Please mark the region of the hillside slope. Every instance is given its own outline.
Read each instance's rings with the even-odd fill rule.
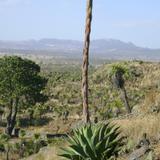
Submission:
[[[139,109],[137,110],[142,110],[146,112],[160,106],[160,101],[159,103],[160,95],[160,84],[159,80],[160,74],[160,63],[153,63],[137,61],[133,62],[129,61],[117,63],[120,64],[128,68],[131,75],[129,79],[127,79],[125,83],[126,89],[128,95],[129,101],[133,109],[133,111]],[[57,109],[62,111],[66,109],[70,110],[71,109],[76,110],[76,112],[80,112],[82,107],[81,100],[81,77],[79,68],[74,70],[68,71],[64,73],[62,72],[54,72],[48,75],[50,77],[48,85],[46,91],[50,98],[47,103],[52,106],[57,106]],[[98,68],[94,71],[91,71],[89,79],[90,80],[89,85],[89,100],[91,111],[94,112],[95,108],[98,109],[98,113],[105,113],[109,108],[113,108],[118,107],[124,110],[123,104],[121,100],[119,91],[113,87],[112,83],[109,79],[109,72],[113,64],[107,64]]]
[[[160,63],[156,63],[137,61],[127,61],[123,62],[118,62],[104,65],[100,67],[95,70],[90,71],[89,82],[89,104],[92,121],[96,115],[99,120],[105,122],[109,120],[113,123],[115,123],[121,127],[122,133],[127,139],[125,150],[127,149],[129,153],[133,150],[144,133],[146,133],[151,142],[152,156],[159,158],[160,156],[160,152],[159,148],[160,144],[160,82]],[[45,73],[49,78],[48,88],[47,86],[46,92],[49,96],[49,100],[45,105],[51,107],[48,113],[43,116],[47,116],[53,119],[47,124],[41,127],[32,127],[27,129],[33,132],[37,133],[64,133],[68,132],[73,128],[78,125],[81,120],[82,111],[81,96],[81,77],[80,70],[75,69],[67,71],[62,71],[50,73]],[[130,71],[131,77],[125,81],[126,90],[129,98],[129,102],[132,108],[133,114],[129,115],[126,114],[126,111],[118,90],[112,86],[112,84],[109,79],[109,72],[114,64],[119,64],[125,66]],[[45,155],[47,155],[49,160],[55,158],[59,150],[59,146],[53,143],[53,147],[49,148],[42,149],[39,153],[28,158],[27,160],[35,160],[38,158],[44,160],[47,158]],[[67,121],[63,121],[63,115],[62,113],[67,110],[69,111],[69,116]],[[121,111],[119,116],[115,116],[114,112],[117,108]],[[127,159],[128,153],[122,156],[123,160]]]

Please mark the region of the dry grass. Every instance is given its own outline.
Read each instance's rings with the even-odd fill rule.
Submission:
[[[115,123],[120,126],[123,134],[123,136],[127,136],[129,141],[131,142],[130,144],[131,150],[135,148],[139,141],[142,137],[143,133],[147,133],[148,139],[150,140],[151,144],[151,146],[150,146],[153,151],[152,155],[156,158],[160,158],[160,113],[158,114],[147,114],[144,116],[133,117],[124,119],[114,120],[113,119],[113,123]],[[127,155],[124,155],[124,157],[119,157],[121,158],[117,160],[126,160]]]
[[[41,133],[39,134],[46,133],[52,133],[50,134],[55,133],[53,134],[60,133],[67,133],[71,130],[71,126],[75,123],[75,120],[74,119],[70,119],[66,121],[66,122],[60,119],[56,119],[51,121],[50,120],[49,124],[46,125],[42,127],[38,126],[38,127],[33,126],[35,127],[28,127],[27,130],[32,132],[35,133]]]
[[[65,140],[63,139],[58,139],[60,140],[56,139],[54,143],[46,147],[40,149],[40,151],[36,154],[35,154],[23,159],[24,160],[65,160],[62,158],[63,157],[57,156],[61,153],[60,148],[63,147],[67,146],[67,144]]]
[[[114,120],[114,124],[115,123],[121,126],[123,134],[133,140],[135,143],[142,137],[143,133],[147,133],[148,137],[152,140],[157,141],[160,139],[160,114],[149,114],[145,116],[134,117],[125,119],[118,120]]]
[[[159,158],[160,158],[160,144],[156,144],[158,145],[155,145],[153,149],[154,149],[155,156]]]
[[[56,147],[47,147],[45,148],[44,148],[38,153],[34,155],[24,159],[22,160],[62,160],[58,155],[57,157],[58,152]]]

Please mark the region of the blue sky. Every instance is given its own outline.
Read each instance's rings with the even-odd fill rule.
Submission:
[[[0,40],[21,40],[32,39],[51,38],[68,39],[83,40],[84,32],[86,0],[0,0]],[[160,0],[94,0],[93,20],[92,35],[92,39],[97,39],[108,38],[119,39],[126,42],[130,41],[140,46],[155,48],[160,48]]]

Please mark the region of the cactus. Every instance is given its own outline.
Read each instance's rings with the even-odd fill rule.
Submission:
[[[98,125],[100,124],[92,125],[86,125],[73,131],[73,136],[71,137],[69,136],[68,142],[70,143],[69,148],[65,149],[66,148],[62,148],[62,153],[60,156],[64,157],[71,160],[107,160],[113,157],[116,157],[121,148],[121,138],[119,138],[120,130],[119,132],[119,127],[115,127],[114,125],[110,125],[108,122],[108,124],[104,124]]]

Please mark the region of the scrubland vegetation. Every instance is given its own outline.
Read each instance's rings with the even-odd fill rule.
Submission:
[[[91,160],[96,158],[97,153],[100,153],[98,159],[107,159],[112,158],[123,159],[127,159],[136,148],[144,133],[146,133],[150,142],[149,149],[142,159],[158,159],[160,156],[160,105],[160,85],[159,81],[160,71],[160,64],[140,61],[130,61],[107,63],[98,67],[93,66],[89,68],[89,108],[92,126],[84,126],[82,121],[81,79],[81,70],[79,65],[72,65],[66,64],[65,70],[60,67],[55,70],[51,70],[55,65],[50,65],[51,68],[43,67],[44,64],[39,67],[36,63],[16,57],[8,57],[0,59],[0,65],[5,67],[0,69],[1,76],[0,83],[1,100],[0,115],[1,119],[0,136],[0,159],[16,160],[25,158],[27,160],[31,159],[48,160],[63,159],[58,155],[62,154],[61,146],[66,150],[69,146],[73,146],[72,141],[68,141],[67,134],[71,137],[77,136],[74,145],[77,151],[85,157],[78,157],[78,159],[86,159],[92,155]],[[18,108],[12,127],[14,131],[8,132],[6,127],[10,126],[8,117],[10,107],[13,108],[13,115],[15,112],[16,103]],[[117,135],[119,139],[111,138],[111,134],[107,134],[111,129],[105,131],[105,127],[108,122],[111,126],[120,127],[118,131],[113,133]],[[19,98],[18,104],[14,101],[13,106],[9,105],[10,99]],[[94,135],[99,137],[92,145],[93,138],[90,138]],[[111,148],[112,144],[116,147],[121,146],[114,152]],[[104,147],[104,154],[100,155],[101,153],[99,149]],[[119,70],[120,72],[119,79],[115,79]],[[13,82],[13,87],[9,86],[9,81]],[[129,105],[130,111],[127,109],[126,105]],[[100,132],[103,132],[102,138],[100,136]],[[108,147],[108,151],[106,151],[104,146]],[[37,68],[36,72],[33,71],[36,66]],[[7,81],[3,81],[5,76]],[[34,81],[33,77],[38,78]],[[87,148],[89,144],[91,148]],[[81,126],[83,131],[80,131]],[[29,65],[32,72],[30,72]],[[31,100],[34,96],[35,98]],[[97,131],[98,129],[102,131]]]

